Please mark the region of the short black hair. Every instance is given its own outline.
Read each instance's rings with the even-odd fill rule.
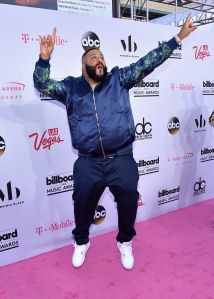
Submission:
[[[83,60],[87,54],[88,53],[92,50],[101,50],[99,48],[95,47],[91,47],[89,48],[83,53],[82,58],[82,62]]]

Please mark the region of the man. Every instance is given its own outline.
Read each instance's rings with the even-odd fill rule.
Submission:
[[[137,187],[139,176],[137,166],[132,153],[132,147],[135,137],[135,128],[129,98],[129,89],[166,60],[181,41],[197,28],[190,21],[190,14],[185,23],[176,37],[164,43],[141,59],[127,67],[123,68],[115,67],[108,73],[103,53],[95,47],[86,51],[82,57],[82,76],[75,78],[70,76],[61,81],[56,81],[49,78],[50,68],[49,60],[54,48],[54,41],[56,37],[56,28],[52,34],[42,38],[40,48],[40,57],[34,72],[34,84],[39,91],[60,101],[66,105],[73,147],[78,150],[79,156],[74,165],[73,175],[74,179],[74,190],[73,195],[76,226],[73,233],[75,239],[74,252],[72,259],[73,267],[79,268],[84,262],[87,250],[90,246],[89,237],[89,231],[99,199],[105,188],[108,186],[114,197],[117,204],[118,216],[118,225],[117,246],[121,254],[121,261],[124,269],[132,269],[134,265],[134,259],[132,251],[132,238],[136,233],[134,227],[137,209],[138,194]]]

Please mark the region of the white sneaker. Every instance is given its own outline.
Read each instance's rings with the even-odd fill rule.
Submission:
[[[134,267],[134,257],[132,251],[132,241],[128,242],[122,242],[124,243],[117,242],[117,246],[120,252],[121,256],[121,260],[122,264],[125,269],[130,270]]]
[[[74,245],[74,249],[75,247],[74,252],[72,258],[72,265],[76,268],[78,268],[82,266],[85,260],[85,257],[88,250],[90,246],[90,242],[87,243],[82,245],[77,245],[75,241]]]

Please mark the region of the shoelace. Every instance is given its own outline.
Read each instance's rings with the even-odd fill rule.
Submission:
[[[84,247],[85,245],[80,246],[76,244],[74,244],[75,250],[79,251],[77,252],[83,255],[85,250],[84,251]]]
[[[132,247],[130,246],[121,246],[121,251],[123,255],[127,256],[131,256],[132,254]]]

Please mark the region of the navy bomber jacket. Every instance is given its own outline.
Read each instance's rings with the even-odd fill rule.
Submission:
[[[73,147],[83,154],[104,154],[130,149],[135,138],[135,127],[129,99],[129,90],[143,78],[152,72],[158,66],[164,62],[178,45],[174,37],[167,42],[162,43],[160,46],[129,66],[123,68],[115,67],[108,73],[103,82],[98,84],[93,91],[90,85],[83,76],[79,77],[74,77],[70,76],[61,81],[52,80],[49,76],[50,72],[50,66],[49,61],[39,59],[36,64],[33,77],[35,87],[38,91],[59,101],[66,105],[68,119],[71,135]]]

